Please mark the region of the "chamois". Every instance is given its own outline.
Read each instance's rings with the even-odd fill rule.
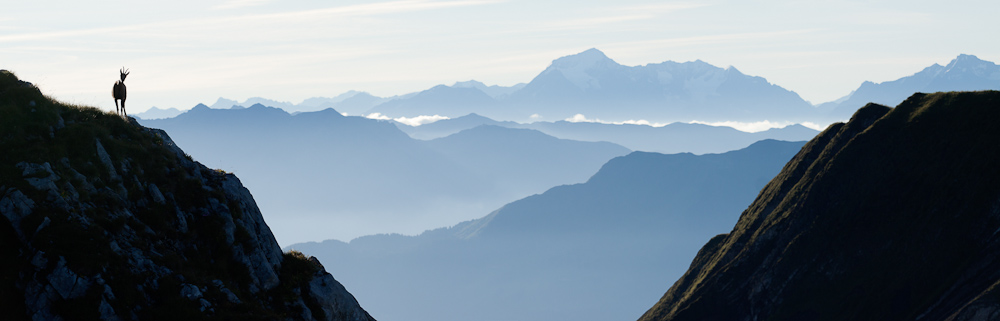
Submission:
[[[124,116],[122,117],[127,117],[125,110],[126,91],[126,87],[124,81],[129,72],[123,67],[120,71],[120,80],[114,84],[112,93],[116,106],[116,112]],[[120,110],[118,104],[118,100],[121,100]]]

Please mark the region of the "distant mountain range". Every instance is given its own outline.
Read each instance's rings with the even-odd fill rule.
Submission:
[[[423,233],[419,236],[379,235],[362,237],[347,243],[332,240],[287,246],[318,257],[344,283],[376,318],[387,320],[619,320],[639,317],[663,290],[662,285],[679,277],[699,247],[698,242],[729,229],[743,209],[803,144],[770,140],[759,142],[741,150],[712,155],[666,154],[637,152],[611,160],[585,183],[557,187],[503,206],[483,218]]]
[[[771,139],[790,141],[807,141],[819,132],[798,124],[752,133],[740,131],[729,127],[698,124],[674,123],[659,127],[644,125],[624,124],[620,125],[588,122],[571,122],[567,121],[545,122],[537,122],[525,124],[507,121],[497,121],[475,114],[464,116],[435,122],[418,126],[413,126],[397,123],[398,127],[412,137],[420,139],[432,139],[445,136],[474,127],[484,125],[531,129],[559,138],[590,142],[608,141],[624,146],[632,150],[665,153],[676,153],[689,152],[697,154],[712,153],[720,153],[743,148],[757,141]]]
[[[762,191],[742,214],[730,232],[710,239],[691,263],[689,269],[640,320],[644,321],[689,320],[993,320],[1000,318],[1000,259],[1000,217],[1000,170],[996,165],[1000,160],[1000,126],[1000,92],[915,94],[894,108],[871,103],[856,112],[849,123],[833,125],[806,145]],[[635,268],[644,268],[644,262],[635,262]]]
[[[485,93],[495,99],[503,99],[507,97],[511,94],[523,88],[528,84],[522,83],[507,87],[494,85],[488,86],[479,81],[471,80],[470,81],[458,82],[451,86],[457,88],[475,88]]]
[[[131,116],[142,119],[156,119],[171,118],[181,114],[183,111],[173,108],[161,109],[154,106],[146,111]]]
[[[280,109],[257,105],[240,109],[212,109],[202,105],[174,118],[157,120],[139,120],[146,126],[164,129],[193,156],[210,166],[238,173],[246,185],[253,191],[262,210],[271,215],[267,219],[281,242],[296,242],[334,238],[348,240],[358,236],[383,232],[416,233],[481,216],[509,201],[544,191],[553,186],[583,182],[611,158],[629,153],[627,148],[607,142],[580,142],[555,138],[533,130],[498,127],[471,128],[446,137],[428,141],[412,139],[390,122],[357,117],[345,117],[333,109],[292,115]]]
[[[879,83],[866,82],[850,94],[836,101],[822,104],[817,107],[822,111],[829,112],[832,118],[846,119],[860,107],[870,102],[891,106],[895,106],[916,92],[928,93],[948,91],[1000,90],[1000,67],[992,62],[981,60],[975,56],[962,54],[945,66],[935,64],[913,75],[890,81]]]
[[[242,102],[223,98],[219,98],[214,104],[205,106],[214,109],[221,109],[244,108],[258,104],[282,109],[289,113],[293,113],[320,111],[325,109],[332,108],[343,113],[347,113],[353,115],[358,115],[378,104],[389,100],[391,98],[382,98],[373,96],[367,93],[352,90],[334,97],[315,97],[307,99],[297,105],[289,102],[277,101],[259,97],[252,97]],[[139,117],[145,119],[153,119],[151,118],[143,117],[139,113]]]
[[[595,48],[554,60],[551,65],[529,82],[508,87],[487,85],[473,80],[455,83],[451,86],[439,85],[424,91],[391,97],[377,97],[363,92],[351,91],[332,98],[310,98],[299,104],[252,98],[241,103],[220,98],[211,108],[227,109],[235,105],[247,107],[257,103],[283,109],[291,113],[333,108],[349,115],[378,113],[394,118],[438,115],[454,118],[474,113],[498,120],[524,123],[542,120],[550,122],[564,120],[579,114],[608,121],[646,120],[654,123],[735,121],[810,122],[822,124],[847,120],[856,109],[871,101],[894,106],[915,92],[1000,89],[1000,66],[970,55],[960,55],[945,66],[935,64],[913,75],[882,83],[865,82],[856,90],[841,99],[813,106],[794,93],[762,78],[743,74],[733,67],[720,68],[701,61],[679,63],[670,61],[639,66],[626,66],[619,64]]]
[[[256,98],[240,103],[219,98],[213,109],[240,110],[244,104],[256,101],[277,105],[294,111],[289,115],[276,114],[279,118],[317,113],[329,119],[347,109],[346,114],[380,112],[400,115],[443,114],[453,118],[415,127],[397,124],[398,130],[384,128],[372,137],[361,138],[347,130],[338,133],[341,139],[315,142],[312,146],[331,146],[356,141],[374,141],[375,146],[396,146],[391,143],[383,145],[382,139],[389,137],[408,146],[388,158],[406,159],[411,151],[426,153],[426,165],[443,172],[457,160],[438,161],[444,152],[396,135],[400,129],[418,140],[438,139],[483,125],[536,130],[556,138],[592,142],[611,142],[633,150],[673,153],[680,152],[715,153],[738,149],[762,139],[803,140],[810,138],[817,132],[797,125],[754,133],[744,133],[727,128],[685,123],[675,123],[660,127],[564,121],[538,121],[548,116],[535,117],[531,123],[518,123],[498,118],[487,118],[487,112],[504,114],[533,102],[545,102],[535,107],[556,110],[569,105],[583,107],[615,101],[623,102],[617,107],[593,107],[604,110],[621,110],[624,116],[630,108],[657,108],[645,103],[666,97],[687,104],[728,101],[726,97],[744,96],[746,104],[720,105],[694,109],[707,111],[734,108],[717,115],[738,115],[740,108],[769,100],[774,113],[784,114],[790,110],[811,110],[809,118],[838,120],[861,104],[856,101],[886,99],[917,90],[956,89],[981,89],[996,85],[1000,69],[994,64],[966,55],[960,56],[946,66],[933,66],[913,76],[881,84],[865,84],[851,95],[833,104],[802,107],[797,96],[760,78],[743,75],[733,68],[721,69],[699,61],[684,63],[667,62],[636,67],[627,67],[616,63],[597,50],[589,50],[582,53],[558,59],[530,83],[508,87],[490,86],[474,81],[461,82],[450,86],[437,86],[426,91],[388,98],[375,97],[363,92],[351,92],[331,98],[313,98],[296,105]],[[461,188],[439,184],[432,188],[419,188],[413,180],[407,188],[378,190],[405,195],[403,191],[415,189],[442,192],[456,189],[491,199],[491,203],[453,203],[454,199],[435,201],[433,207],[424,199],[414,201],[425,212],[449,213],[453,219],[473,217],[507,201],[542,191],[547,187],[574,182],[556,179],[560,174],[519,186],[533,186],[532,190],[510,191],[490,190],[498,187],[485,182],[504,175],[469,173],[462,175],[451,173],[442,176],[459,175],[456,182],[483,184]],[[180,140],[191,139],[192,153],[206,154],[201,159],[210,162],[223,159],[213,157],[232,147],[208,146],[200,141],[223,143],[219,136],[235,141],[243,138],[226,133],[216,133],[215,123],[207,122],[196,128],[183,124],[189,120],[180,121],[163,120],[162,125],[149,123],[153,127],[189,128],[194,134],[174,133]],[[370,174],[382,179],[369,181],[397,186],[394,179],[417,175],[430,180],[431,174],[413,174],[392,166],[390,161],[380,161],[391,170],[376,170]],[[275,192],[295,209],[304,197],[319,199],[325,198],[309,192],[297,193],[275,187]],[[348,180],[337,180],[336,187],[347,195],[365,190],[345,186],[376,187]],[[362,208],[362,200],[374,201],[375,193],[364,197],[356,197],[350,202],[364,214],[373,208],[390,206],[383,204]],[[248,169],[249,159],[225,164],[211,164],[221,168]],[[609,121],[617,119],[592,112],[589,117]],[[335,111],[306,112],[323,106],[333,106]],[[274,128],[274,124],[258,120],[261,129]],[[260,140],[273,145],[281,144],[264,135]],[[322,169],[326,165],[310,159],[305,162]],[[235,143],[249,150],[254,142]],[[258,137],[264,133],[249,132],[244,137]],[[351,150],[367,145],[358,143],[345,148]],[[482,106],[485,113],[470,114],[465,111],[477,111]],[[577,174],[581,182],[591,172]],[[796,102],[783,108],[779,101]],[[368,169],[374,164],[362,164],[356,168]],[[261,163],[256,167],[263,171],[270,170]],[[281,129],[280,133],[293,132],[299,129]],[[261,158],[246,152],[241,157]],[[351,124],[369,122],[365,120],[350,120]],[[205,152],[199,151],[197,144],[205,145]],[[304,172],[307,168],[300,166],[294,170]],[[276,223],[274,227],[282,231],[282,224]],[[431,229],[436,226],[416,224]],[[295,212],[312,212],[297,208]],[[596,169],[600,161],[590,165]],[[438,226],[454,224],[454,220]],[[542,181],[552,182],[544,187]],[[282,140],[296,141],[295,137]]]
[[[814,108],[794,93],[769,83],[762,78],[744,75],[734,68],[719,68],[700,61],[681,63],[668,62],[632,67],[620,65],[595,48],[581,53],[557,59],[530,82],[519,88],[513,88],[505,95],[492,96],[473,86],[437,86],[407,99],[396,99],[374,107],[369,111],[397,117],[401,116],[438,115],[454,117],[475,113],[496,119],[526,122],[534,115],[550,120],[562,120],[578,114],[614,121],[637,119],[664,122],[699,120],[706,121],[756,121],[771,119],[806,121]]]

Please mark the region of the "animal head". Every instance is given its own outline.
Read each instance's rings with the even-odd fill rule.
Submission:
[[[120,76],[122,83],[130,72],[123,67],[120,71]]]

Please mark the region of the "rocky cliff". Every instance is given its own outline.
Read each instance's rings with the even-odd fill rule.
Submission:
[[[688,270],[640,320],[997,320],[1000,316],[1000,233],[1000,125],[1000,91],[964,93],[915,94],[895,108],[871,104],[857,111],[849,122],[832,125],[808,144],[771,181],[742,215],[732,232],[715,237],[702,248]]]
[[[147,128],[94,108],[63,105],[42,95],[37,88],[6,71],[0,71],[0,232],[0,307],[5,319],[44,320],[170,320],[225,319],[260,320],[373,320],[317,260],[296,252],[282,253],[251,195],[235,175],[204,167],[181,151],[163,131]]]

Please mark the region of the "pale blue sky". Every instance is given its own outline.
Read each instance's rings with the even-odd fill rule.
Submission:
[[[133,114],[153,106],[187,109],[200,102],[210,104],[220,97],[241,100],[256,96],[297,103],[309,97],[332,96],[354,89],[385,97],[471,79],[504,86],[529,81],[556,58],[596,47],[621,64],[640,65],[670,60],[681,62],[699,59],[720,67],[731,66],[799,93],[805,99],[815,103],[833,100],[849,93],[866,80],[881,82],[909,75],[934,63],[945,64],[962,52],[1000,63],[1000,24],[996,20],[1000,2],[994,1],[615,1],[488,0],[320,1],[218,0],[153,2],[141,1],[42,1],[9,2],[0,13],[0,69],[9,69],[57,99],[114,110],[110,90],[120,67],[130,68],[128,105]]]

